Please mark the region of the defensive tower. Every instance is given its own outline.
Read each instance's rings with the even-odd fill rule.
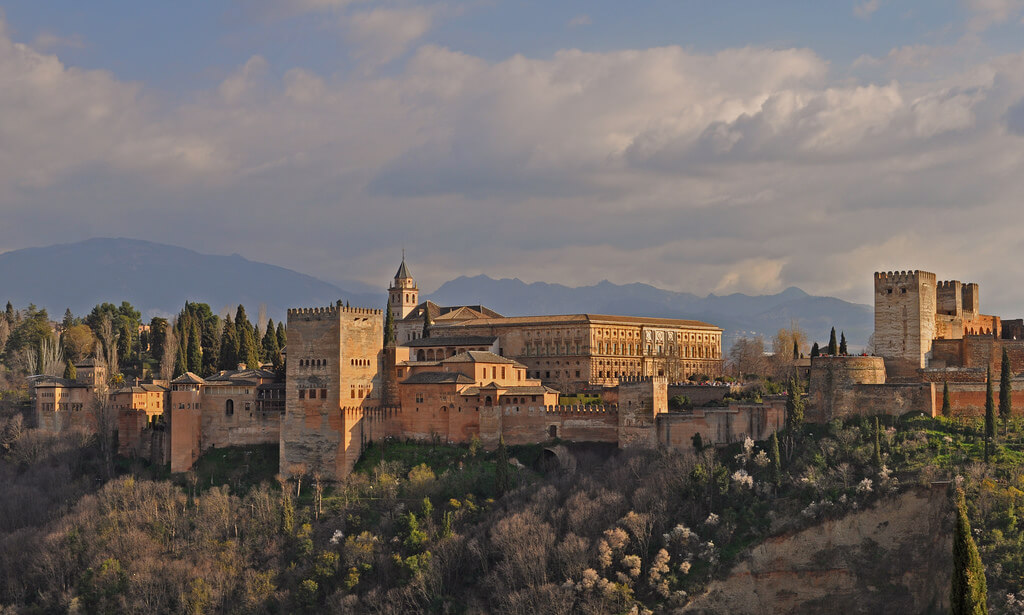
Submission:
[[[937,296],[936,274],[924,271],[907,271],[879,272],[874,273],[875,309],[874,352],[885,359],[885,369],[890,376],[903,377],[913,376],[917,370],[926,366],[936,331]],[[948,302],[954,311],[959,308],[953,300]]]

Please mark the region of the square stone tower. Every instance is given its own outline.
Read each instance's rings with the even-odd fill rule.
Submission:
[[[887,375],[894,377],[912,377],[917,370],[926,366],[936,331],[937,295],[936,274],[928,272],[915,270],[910,271],[876,272],[874,276],[875,306],[874,353],[884,358]],[[954,302],[951,307],[955,310],[959,309]]]
[[[363,308],[328,307],[289,310],[287,315],[288,345],[285,400],[286,412],[281,424],[280,455],[280,473],[285,476],[320,474],[325,480],[339,480],[350,472],[361,453],[363,441],[361,430],[364,410],[380,406],[381,384],[380,378],[383,341],[383,311]]]

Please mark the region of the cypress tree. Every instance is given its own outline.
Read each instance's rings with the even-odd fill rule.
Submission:
[[[76,369],[72,361],[69,358],[66,362],[65,370],[63,375],[64,379],[71,380],[73,381],[77,379],[77,374]]]
[[[202,374],[202,349],[199,325],[194,318],[191,322],[187,356],[189,371],[198,374]]]
[[[844,356],[848,354],[847,341],[845,337],[845,332],[842,332],[841,335],[839,347],[839,354]]]
[[[267,329],[262,341],[262,346],[265,359],[269,361],[273,364],[275,369],[280,368],[281,358],[280,349],[277,344],[277,337],[273,321],[268,319]]]
[[[62,329],[65,331],[74,325],[74,318],[70,308],[67,308],[64,315],[62,323]]]
[[[817,342],[814,342],[811,349],[810,354],[811,358],[820,356],[820,348]]]
[[[238,361],[237,354],[237,338],[234,324],[230,316],[226,316],[220,346],[220,354],[218,362],[219,369],[224,370],[231,370],[236,368]]]
[[[1010,363],[1006,347],[1004,347],[1002,352],[1001,373],[999,395],[999,416],[1003,423],[1005,437],[1007,430],[1007,423],[1012,413],[1012,376]]]
[[[386,311],[384,329],[384,346],[391,346],[395,344],[395,339],[394,322],[391,310],[390,309],[390,305],[387,305]]]
[[[985,428],[985,437],[984,460],[987,464],[989,457],[989,452],[990,444],[993,440],[995,435],[995,411],[993,397],[993,389],[991,377],[991,368],[989,367],[987,371],[986,382]]]
[[[875,466],[881,469],[882,465],[882,460],[880,442],[880,423],[878,418],[876,415],[874,423],[874,442],[873,459]]]
[[[793,358],[794,360],[798,360],[800,358],[799,353],[799,346],[798,342],[794,337],[793,344]]]
[[[942,409],[941,411],[943,416],[949,418],[951,417],[951,405],[948,385],[948,381],[944,381],[943,390],[943,394]]]
[[[786,419],[788,428],[792,431],[798,430],[802,425],[804,418],[804,402],[802,398],[802,392],[798,383],[795,378],[790,378],[788,384],[786,407]]]
[[[13,325],[16,319],[15,311],[10,301],[8,301],[6,305],[5,314],[5,319],[7,320],[8,324]]]
[[[187,356],[186,354],[188,338],[179,338],[179,344],[173,372],[173,377],[177,377],[188,371],[187,366]]]
[[[236,313],[235,326],[237,340],[238,344],[237,349],[237,354],[238,362],[245,362],[248,369],[255,369],[259,368],[259,351],[256,341],[256,335],[254,327],[247,318],[244,306],[239,305]]]
[[[279,349],[283,350],[287,344],[287,340],[286,329],[283,322],[279,322],[277,326],[277,330],[276,332],[278,344]]]
[[[430,333],[429,329],[432,323],[431,322],[429,314],[429,306],[426,304],[424,304],[424,316],[422,334],[422,338],[430,338]]]
[[[770,448],[770,452],[772,468],[772,479],[776,486],[780,484],[782,475],[781,464],[781,458],[779,444],[777,435],[774,431],[771,437]]]
[[[953,544],[953,571],[950,590],[950,614],[955,615],[987,615],[987,585],[984,568],[976,545],[973,538],[970,524],[967,514],[964,492],[958,488],[955,495],[956,501],[957,516]]]
[[[495,474],[495,485],[496,493],[500,496],[507,492],[511,487],[511,478],[509,466],[507,450],[502,435],[499,439],[499,445],[497,450],[497,454]]]
[[[834,327],[832,327],[830,335],[830,339],[828,345],[827,351],[829,355],[834,356],[838,355],[838,346],[836,337],[836,333]]]

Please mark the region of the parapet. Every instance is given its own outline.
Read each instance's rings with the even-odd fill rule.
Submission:
[[[934,278],[935,274],[926,271],[916,270],[899,270],[901,271],[874,272],[874,279],[876,286],[882,284],[896,284],[900,283],[915,284],[919,282],[922,277],[929,277]]]
[[[327,306],[329,307],[297,308],[292,308],[287,310],[287,315],[289,319],[294,317],[309,320],[320,320],[333,319],[343,315],[368,316],[381,316],[384,310],[370,308]]]
[[[600,414],[604,414],[617,413],[619,408],[615,405],[551,405],[545,407],[545,413],[549,414],[572,415],[583,415],[588,416]]]

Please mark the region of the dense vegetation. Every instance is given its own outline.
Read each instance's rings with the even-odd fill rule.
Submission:
[[[595,446],[573,446],[579,463],[574,473],[561,472],[539,445],[485,453],[476,443],[468,447],[390,442],[369,447],[351,479],[334,487],[308,479],[281,483],[274,479],[277,452],[273,446],[212,451],[190,475],[166,477],[159,470],[122,461],[119,477],[99,485],[95,442],[75,433],[55,437],[16,428],[9,412],[0,425],[0,479],[8,492],[0,518],[0,602],[14,612],[310,612],[326,608],[341,612],[426,612],[604,613],[680,606],[764,537],[864,506],[914,484],[962,475],[970,518],[988,578],[988,603],[993,612],[1021,612],[1024,595],[1016,593],[1024,580],[1024,529],[1016,513],[1024,503],[1020,423],[1013,420],[984,465],[982,424],[923,418],[897,422],[886,417],[807,427],[777,440],[685,454],[659,451],[621,451]]]

